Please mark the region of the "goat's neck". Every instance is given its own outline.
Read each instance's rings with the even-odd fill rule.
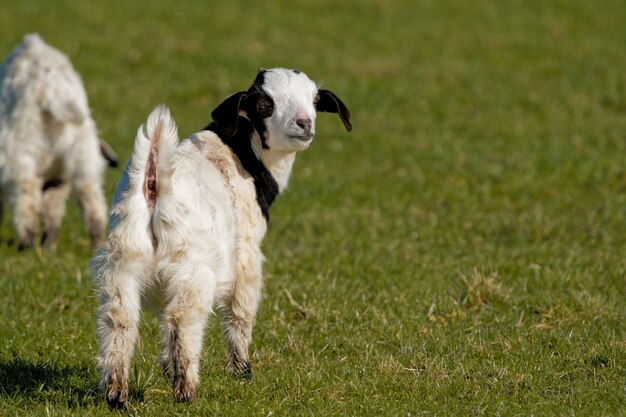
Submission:
[[[279,193],[282,193],[287,187],[295,158],[296,153],[292,151],[285,151],[263,148],[258,133],[255,132],[252,139],[252,147],[255,153],[260,160],[273,177],[278,185]]]

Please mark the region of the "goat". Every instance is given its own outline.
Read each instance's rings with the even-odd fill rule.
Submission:
[[[92,248],[104,241],[107,210],[102,187],[105,164],[104,156],[112,167],[117,164],[115,155],[109,146],[98,138],[95,123],[91,116],[83,83],[67,57],[58,50],[48,45],[37,34],[29,34],[12,52],[0,66],[0,220],[2,213],[2,194],[6,194],[11,207],[20,250],[34,245],[39,228],[40,215],[44,225],[43,244],[54,248],[58,238],[58,230],[65,212],[65,203],[71,190],[75,192],[90,234]]]
[[[301,71],[278,68],[259,71],[250,89],[230,95],[212,113],[212,122],[203,130],[178,143],[177,127],[166,106],[157,107],[137,133],[133,155],[115,191],[108,239],[92,260],[92,270],[100,302],[97,321],[100,348],[101,388],[110,408],[125,408],[128,400],[128,374],[133,348],[138,337],[138,323],[142,301],[155,300],[162,310],[161,325],[163,348],[160,361],[165,373],[171,379],[175,402],[193,402],[199,379],[199,366],[204,328],[208,316],[216,305],[221,310],[229,355],[228,367],[231,373],[249,378],[252,372],[248,352],[254,322],[261,295],[263,257],[260,246],[268,226],[269,208],[277,195],[286,188],[296,153],[309,147],[315,134],[316,111],[338,113],[348,132],[352,129],[349,110],[334,93],[320,89]]]

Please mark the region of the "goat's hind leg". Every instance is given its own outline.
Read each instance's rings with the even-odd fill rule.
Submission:
[[[106,218],[106,204],[101,186],[101,182],[95,179],[91,180],[85,179],[80,181],[76,181],[74,186],[78,201],[83,213],[84,220],[88,229],[90,237],[92,249],[96,249],[105,238]]]
[[[101,388],[110,407],[118,409],[126,407],[128,399],[128,378],[130,362],[138,335],[138,326],[141,303],[140,283],[150,273],[145,258],[128,256],[114,255],[107,252],[107,248],[103,247],[96,256],[93,263],[94,277],[98,284],[100,304],[97,320],[100,349],[99,363],[101,370]]]
[[[211,311],[215,288],[215,272],[200,261],[194,261],[186,258],[170,265],[162,272],[168,281],[166,291],[169,302],[165,309],[162,319],[162,330],[164,347],[161,357],[161,361],[165,374],[171,378],[175,402],[190,402],[194,400],[196,391],[199,381],[199,367],[204,331],[208,315]]]

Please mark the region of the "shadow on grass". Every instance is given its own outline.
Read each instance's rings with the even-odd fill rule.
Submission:
[[[98,387],[98,376],[94,367],[81,365],[71,366],[60,364],[54,361],[30,362],[14,355],[10,360],[0,359],[0,398],[4,397],[23,398],[47,401],[54,397],[58,397],[60,401],[66,401],[69,408],[97,403],[105,404]],[[131,387],[130,400],[143,401],[144,391],[134,390]]]

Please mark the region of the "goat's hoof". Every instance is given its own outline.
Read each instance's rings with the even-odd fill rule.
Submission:
[[[172,384],[175,402],[185,402],[190,403],[194,401],[195,397],[196,385],[189,380],[185,372],[175,372],[174,375]]]
[[[246,361],[242,363],[238,363],[235,365],[231,364],[230,369],[231,367],[231,374],[236,377],[248,380],[252,378],[252,367],[249,361]]]
[[[20,252],[25,250],[34,248],[35,244],[35,239],[34,232],[28,232],[27,236],[24,237],[19,240],[18,247],[18,251]]]
[[[194,401],[195,397],[195,389],[186,385],[184,382],[179,382],[174,384],[174,398],[175,402],[183,402],[190,403]]]
[[[58,236],[58,232],[47,231],[43,233],[41,240],[41,245],[46,249],[51,251],[55,251],[57,248]]]
[[[106,393],[105,398],[109,407],[114,410],[123,410],[127,408],[128,398],[128,390],[121,390],[119,391],[111,391]]]
[[[244,366],[240,373],[240,377],[242,377],[244,379],[248,380],[252,378],[252,367],[249,361],[245,361]]]
[[[128,401],[128,387],[121,382],[114,379],[110,379],[108,383],[106,388],[105,395],[105,399],[108,405],[111,409],[120,410],[126,409]]]
[[[106,241],[105,236],[104,230],[104,226],[100,225],[89,225],[90,234],[90,239],[91,249],[95,251]]]

